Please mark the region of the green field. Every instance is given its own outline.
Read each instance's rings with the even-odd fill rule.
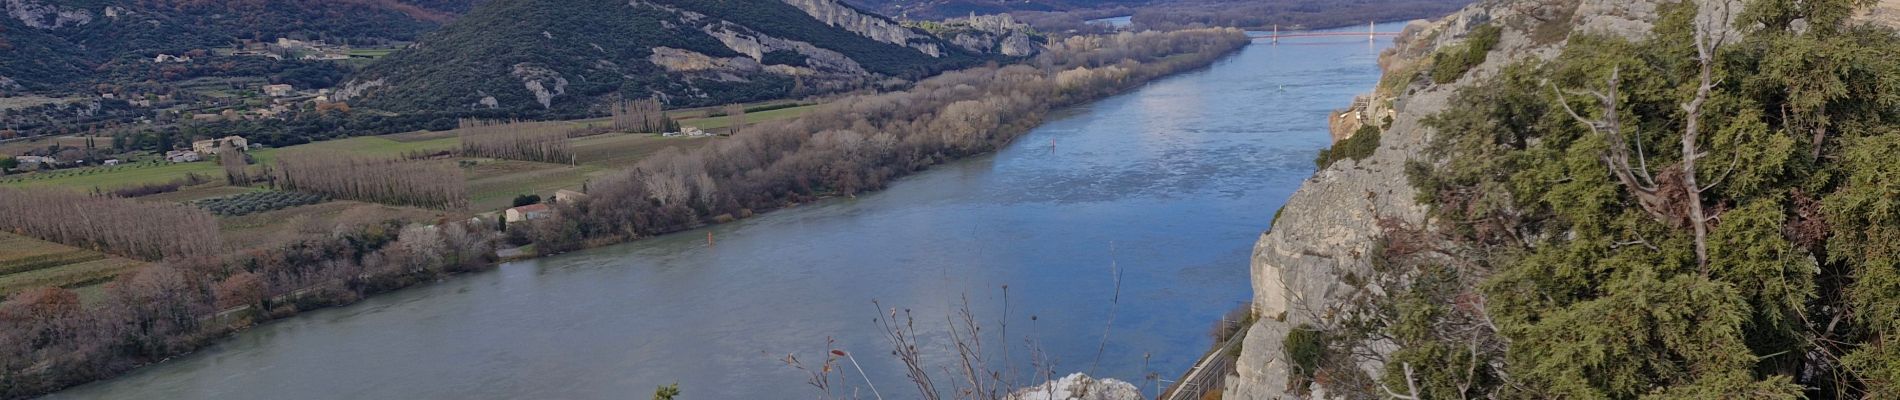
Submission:
[[[119,274],[146,264],[140,261],[111,256],[93,251],[6,233],[0,233],[0,296],[31,288],[52,286],[72,288],[103,283]]]
[[[57,186],[89,191],[96,188],[106,190],[142,184],[164,183],[183,178],[189,173],[197,173],[215,181],[223,180],[223,169],[211,160],[188,163],[138,163],[107,167],[89,167],[0,177],[0,186],[25,187],[50,187]],[[272,162],[275,155],[283,151],[306,150],[330,150],[377,156],[392,157],[414,152],[454,149],[459,146],[459,139],[452,136],[405,141],[384,137],[357,137],[313,143],[277,149],[265,149],[252,152],[253,157],[260,163]]]
[[[773,110],[748,113],[745,116],[747,122],[751,123],[794,118],[806,114],[820,106],[818,105],[807,105]],[[710,131],[730,126],[732,121],[731,117],[723,116],[719,117],[708,117],[680,119],[680,125],[691,126]]]
[[[394,48],[370,48],[366,49],[351,49],[347,54],[353,57],[362,56],[377,58],[385,57],[399,49]]]
[[[0,186],[19,187],[64,187],[77,190],[89,191],[95,188],[107,190],[140,184],[164,183],[183,178],[190,173],[200,174],[211,180],[223,180],[223,170],[213,162],[171,163],[138,163],[115,166],[88,167],[11,176],[0,178]]]
[[[478,211],[503,209],[511,206],[514,196],[525,194],[536,194],[547,197],[559,189],[580,190],[585,182],[603,170],[599,166],[587,165],[571,166],[567,165],[509,160],[478,159],[476,165],[466,169],[470,199],[470,209]]]

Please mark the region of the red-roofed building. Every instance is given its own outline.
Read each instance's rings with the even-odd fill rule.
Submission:
[[[547,217],[552,215],[552,209],[544,204],[533,204],[529,205],[511,208],[506,210],[504,216],[508,222],[512,222],[529,221]]]

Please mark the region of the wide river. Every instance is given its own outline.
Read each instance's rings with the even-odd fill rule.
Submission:
[[[882,192],[779,210],[743,222],[511,264],[255,327],[191,355],[55,394],[54,398],[119,399],[545,398],[550,399],[647,398],[656,386],[678,382],[687,399],[817,398],[805,375],[779,361],[790,352],[811,363],[822,359],[828,337],[855,356],[886,399],[916,397],[874,319],[882,314],[871,302],[914,311],[928,362],[950,362],[946,319],[966,296],[985,328],[990,351],[1010,347],[1009,366],[1031,369],[1026,343],[1035,342],[1060,373],[1083,372],[1130,381],[1152,394],[1148,371],[1172,380],[1210,346],[1209,326],[1250,297],[1248,264],[1251,248],[1280,205],[1312,173],[1315,152],[1328,145],[1326,116],[1376,83],[1376,56],[1389,40],[1317,39],[1272,45],[1260,41],[1206,69],[1162,79],[1122,95],[1052,114],[1045,124],[994,155],[952,163],[900,180]],[[953,376],[932,367],[940,387],[949,388]],[[1007,285],[1008,339],[1000,334]],[[865,382],[846,364],[851,386]]]

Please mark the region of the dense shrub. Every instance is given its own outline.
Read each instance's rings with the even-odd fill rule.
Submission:
[[[1283,343],[1284,353],[1292,363],[1293,369],[1289,372],[1295,375],[1298,381],[1309,381],[1315,376],[1326,347],[1324,333],[1310,325],[1303,324],[1289,331]]]
[[[1434,83],[1443,84],[1455,81],[1472,68],[1485,61],[1490,51],[1496,47],[1501,35],[1501,29],[1496,25],[1485,25],[1473,29],[1464,43],[1448,47],[1433,55],[1433,64],[1430,75]]]
[[[1381,139],[1381,132],[1379,128],[1371,125],[1361,127],[1350,137],[1335,144],[1332,148],[1321,150],[1315,161],[1316,165],[1319,169],[1325,169],[1335,162],[1344,159],[1361,160],[1372,155],[1378,147]]]

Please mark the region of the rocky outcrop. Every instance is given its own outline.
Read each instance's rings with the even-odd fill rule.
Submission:
[[[943,57],[943,51],[929,36],[912,30],[884,17],[863,12],[835,0],[781,0],[788,4],[794,6],[814,18],[829,25],[842,28],[862,36],[885,43],[910,47],[933,57]]]
[[[545,67],[529,63],[520,63],[513,66],[511,74],[515,78],[521,80],[524,86],[544,108],[551,108],[552,100],[557,96],[565,94],[568,81],[558,72]]]
[[[997,15],[973,15],[969,17],[944,21],[933,33],[948,40],[956,46],[975,53],[998,54],[1013,57],[1024,57],[1039,53],[1042,49],[1040,40],[1028,25],[1017,22],[1008,13]]]
[[[38,29],[57,29],[62,27],[84,25],[93,21],[93,13],[87,10],[37,2],[30,0],[6,0],[5,7],[9,16],[20,21],[27,26]]]
[[[667,47],[657,47],[652,49],[653,54],[648,60],[670,72],[683,73],[695,73],[723,81],[747,81],[740,74],[762,70],[762,66],[755,59],[744,57],[713,57],[697,52]]]
[[[857,62],[839,52],[818,47],[807,42],[779,38],[759,33],[730,23],[723,22],[719,24],[702,27],[702,31],[718,39],[729,48],[746,55],[759,62],[765,62],[765,54],[776,51],[789,51],[806,57],[803,67],[808,67],[815,72],[851,75],[864,75],[869,74]],[[778,69],[768,68],[768,70],[785,74],[803,74],[797,69]]]
[[[1137,387],[1130,383],[1113,379],[1094,379],[1080,372],[1040,385],[1022,389],[1009,395],[1006,399],[1013,400],[1139,400],[1144,398]]]
[[[333,93],[332,98],[337,101],[346,101],[383,87],[387,86],[387,80],[382,78],[370,80],[353,80],[345,84]]]
[[[1568,32],[1593,32],[1634,37],[1648,33],[1661,0],[1546,0],[1538,1],[1485,1],[1436,21],[1409,25],[1396,46],[1381,57],[1386,72],[1407,71],[1440,47],[1457,43],[1472,29],[1483,24],[1500,23],[1504,34],[1486,62],[1472,69],[1462,80],[1445,85],[1433,85],[1419,79],[1396,93],[1375,93],[1361,113],[1394,118],[1373,155],[1363,160],[1341,160],[1308,179],[1287,202],[1270,231],[1258,240],[1251,259],[1254,310],[1261,318],[1247,330],[1235,374],[1227,379],[1226,399],[1331,398],[1323,382],[1302,391],[1292,389],[1289,364],[1281,349],[1289,331],[1303,325],[1326,327],[1337,323],[1335,317],[1351,313],[1353,295],[1386,293],[1386,288],[1348,284],[1370,275],[1375,244],[1384,234],[1380,219],[1397,220],[1415,226],[1429,226],[1426,207],[1415,202],[1415,192],[1404,174],[1404,164],[1422,151],[1433,132],[1421,121],[1445,108],[1455,91],[1480,77],[1493,75],[1505,64],[1521,59],[1554,57]],[[1361,362],[1358,371],[1376,379],[1386,367],[1375,362]],[[1393,350],[1389,343],[1360,343],[1357,347],[1383,354]]]

